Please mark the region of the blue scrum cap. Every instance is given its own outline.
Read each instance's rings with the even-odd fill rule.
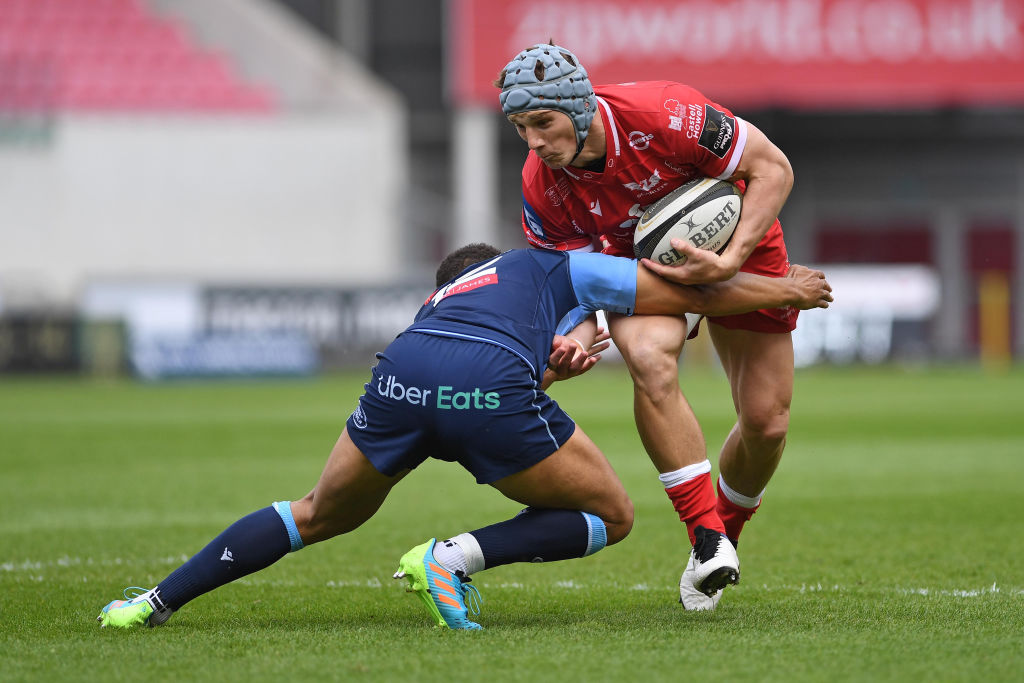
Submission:
[[[591,123],[596,112],[597,102],[593,88],[586,71],[574,54],[564,48],[555,45],[537,44],[521,52],[505,66],[500,102],[505,115],[534,110],[547,109],[561,112],[569,116],[574,125],[577,142],[577,155],[582,149]]]

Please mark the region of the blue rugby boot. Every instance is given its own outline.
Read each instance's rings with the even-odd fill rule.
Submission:
[[[479,606],[482,600],[477,589],[469,584],[470,579],[464,575],[452,573],[438,563],[432,553],[437,539],[433,539],[411,550],[401,557],[399,569],[394,575],[395,579],[408,579],[410,586],[406,591],[417,593],[439,628],[470,630],[481,630],[481,626],[468,618],[471,609],[474,616],[480,613]]]

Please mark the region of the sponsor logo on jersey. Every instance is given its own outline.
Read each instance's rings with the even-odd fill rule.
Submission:
[[[653,133],[646,133],[642,131],[632,131],[629,135],[629,146],[636,150],[641,151],[647,149],[650,143],[654,138]]]
[[[365,414],[360,404],[356,409],[351,416],[354,425],[360,429],[365,429],[368,423]]]
[[[690,179],[691,175],[695,177],[693,172],[693,168],[685,165],[674,163],[670,161],[665,161],[664,164],[666,168],[673,172],[684,176],[683,181]]]
[[[570,188],[568,182],[564,177],[560,177],[555,186],[549,187],[545,190],[545,195],[552,205],[557,206],[561,205],[570,192]]]
[[[594,201],[590,203],[589,210],[592,213],[599,216],[603,216],[600,205],[599,199],[595,199]]]
[[[663,103],[663,107],[669,114],[669,128],[681,132],[685,127],[687,139],[694,139],[700,136],[701,127],[704,121],[704,109],[700,104],[690,103],[684,105],[677,100],[670,98]]]
[[[630,209],[628,213],[629,218],[627,218],[624,222],[620,223],[619,228],[628,229],[634,228],[638,223],[644,211],[640,204],[634,204]]]
[[[678,116],[682,116],[683,106],[677,99],[670,98],[663,101],[663,108],[671,114]]]
[[[465,293],[489,285],[497,284],[499,280],[495,264],[501,257],[499,256],[467,272],[435,292],[424,304],[431,303],[435,306],[448,296]]]
[[[735,131],[735,119],[709,105],[705,105],[704,122],[698,141],[699,145],[721,159],[725,157],[731,146]]]
[[[399,381],[395,376],[387,375],[381,375],[378,379],[376,386],[377,393],[382,397],[396,401],[405,401],[415,405],[427,406],[431,395],[435,390],[412,386],[407,386]]]
[[[678,100],[671,98],[664,101],[663,106],[665,110],[669,113],[669,119],[668,128],[677,131],[681,131],[683,126],[684,108]]]
[[[656,168],[653,173],[648,179],[637,182],[623,183],[624,187],[629,190],[640,193],[650,193],[662,180],[659,172]]]
[[[495,269],[491,268],[484,272],[478,274],[471,278],[466,279],[465,276],[438,291],[432,298],[435,306],[442,300],[450,296],[465,293],[477,289],[481,287],[498,283],[498,276]]]
[[[541,238],[545,238],[543,226],[542,222],[539,216],[536,212],[524,198],[523,201],[523,219],[525,223],[536,236]]]
[[[698,104],[687,104],[685,116],[686,124],[686,135],[687,139],[694,139],[699,138],[704,119],[704,109]]]
[[[456,283],[450,286],[444,294],[442,298],[453,295],[467,292],[478,288],[484,286],[498,283],[498,274],[492,269],[467,281]]]
[[[387,399],[425,407],[432,407],[442,410],[494,410],[500,407],[500,393],[493,391],[485,391],[477,386],[465,391],[455,391],[452,385],[440,385],[435,388],[428,388],[404,385],[397,377],[389,375],[380,375],[375,388],[380,396]]]

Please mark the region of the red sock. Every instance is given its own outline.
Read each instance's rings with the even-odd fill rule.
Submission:
[[[724,525],[726,535],[735,543],[739,540],[740,534],[745,524],[752,516],[760,505],[760,501],[754,508],[745,508],[728,499],[722,491],[720,483],[717,487],[718,494],[716,504],[717,513]]]
[[[725,534],[725,527],[716,509],[716,499],[711,481],[710,474],[706,472],[694,478],[667,489],[666,492],[679,516],[680,520],[685,523],[691,544],[695,542],[694,530],[699,525]]]

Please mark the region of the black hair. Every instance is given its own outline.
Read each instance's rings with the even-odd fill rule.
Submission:
[[[436,273],[436,286],[439,287],[455,277],[469,266],[475,263],[496,257],[502,253],[498,248],[485,243],[472,243],[455,250],[445,257],[439,266]]]

